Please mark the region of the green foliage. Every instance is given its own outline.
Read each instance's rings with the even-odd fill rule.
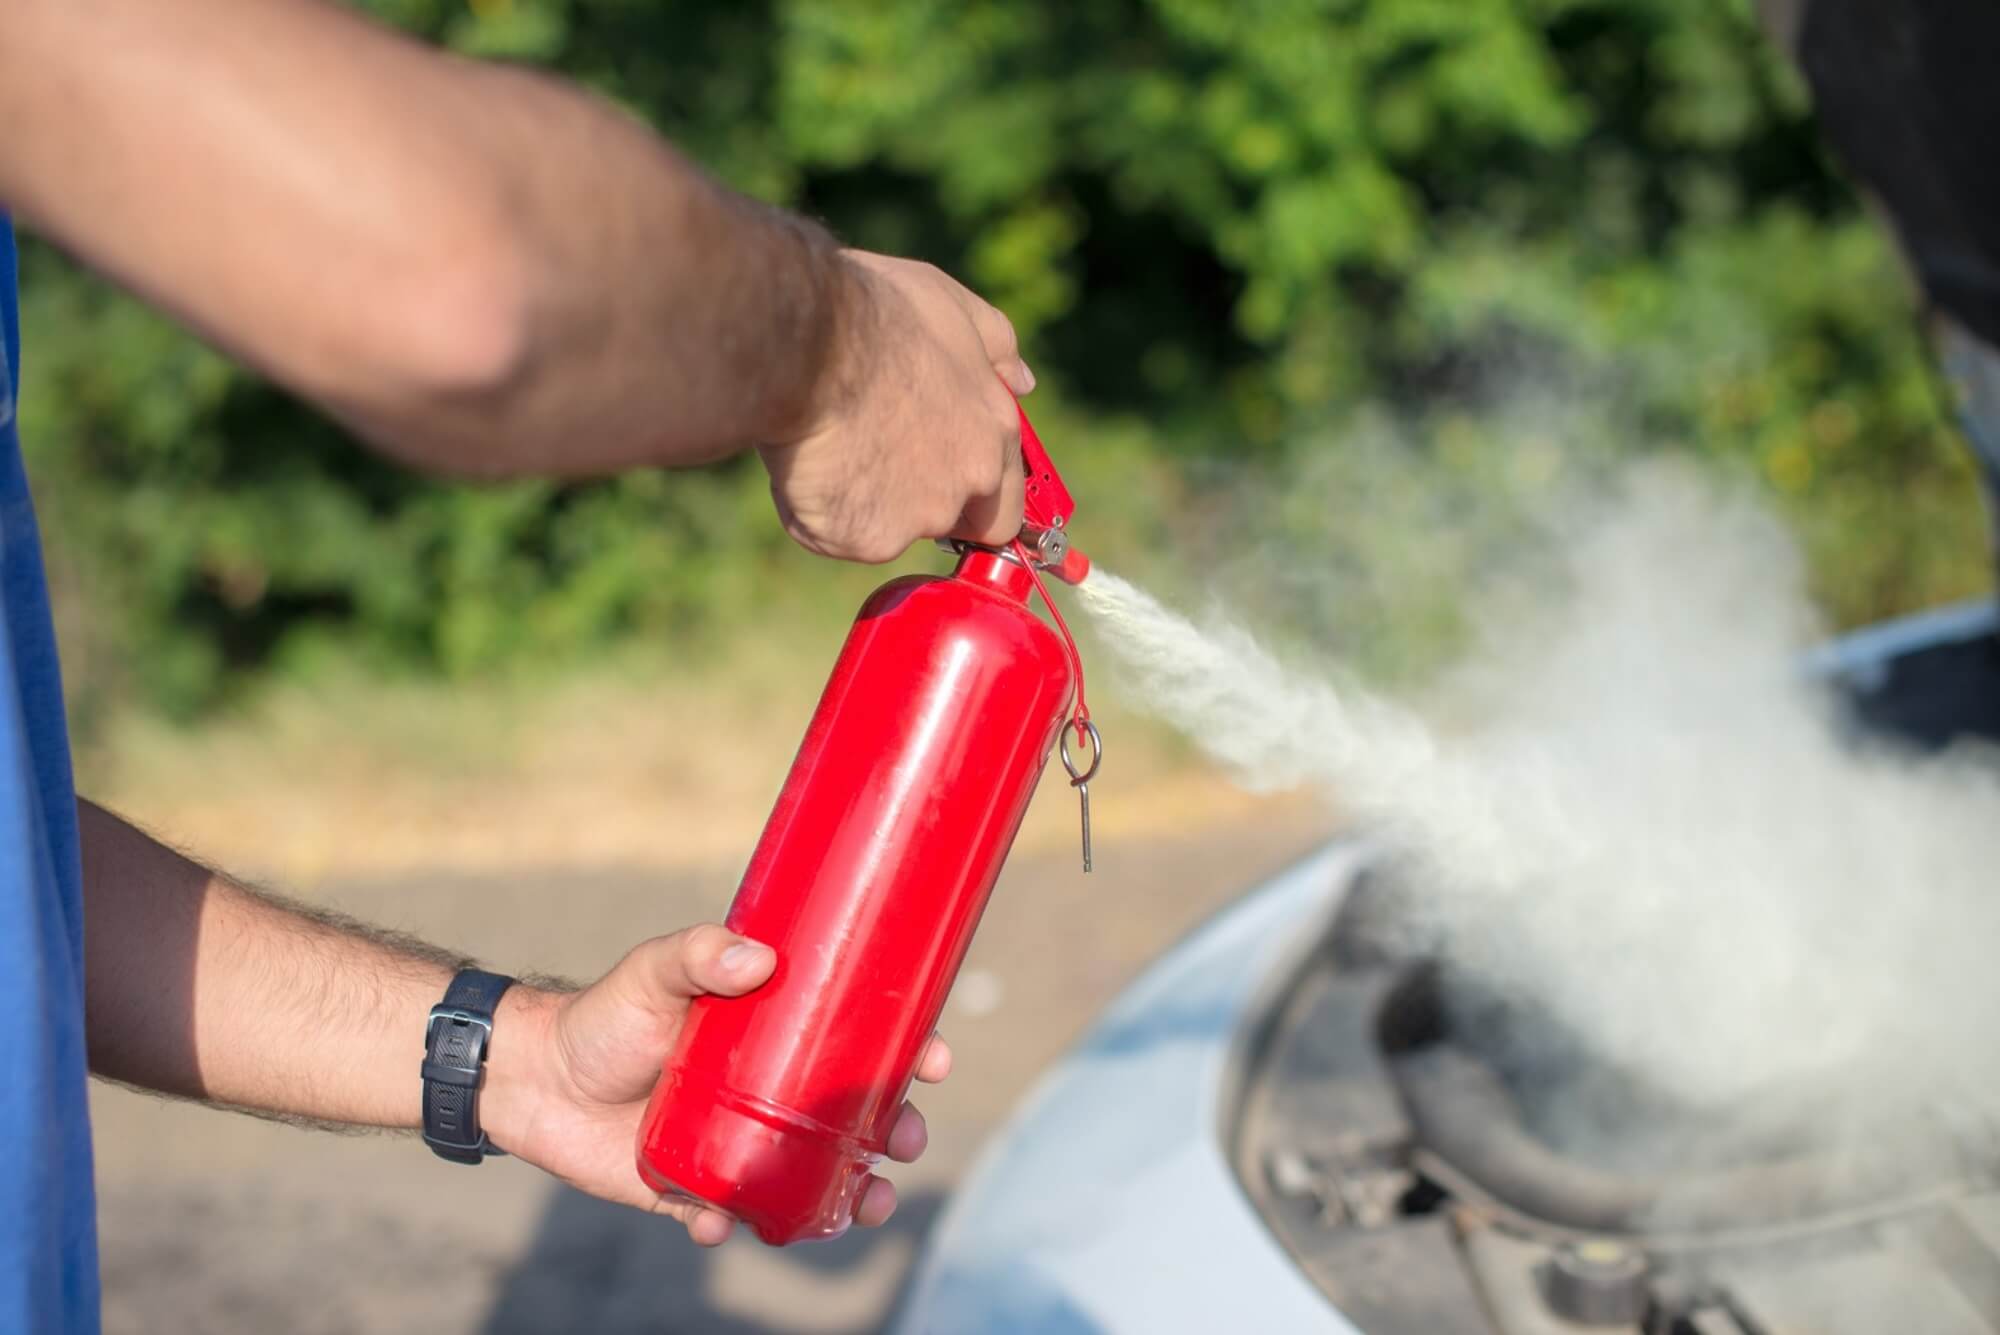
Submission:
[[[1316,458],[1393,417],[1400,476],[1436,477],[1433,498],[1457,497],[1525,457],[1519,402],[1561,402],[1565,452],[1612,459],[1659,448],[1692,452],[1761,478],[1797,520],[1833,616],[1847,623],[1966,591],[1981,579],[1984,549],[1969,471],[1950,435],[1888,246],[1820,155],[1803,95],[1738,4],[1714,0],[902,0],[470,0],[373,0],[381,16],[468,53],[548,64],[635,110],[739,188],[819,214],[852,243],[929,258],[962,275],[1014,317],[1042,380],[1046,433],[1073,468],[1096,544],[1129,562],[1163,552],[1219,470],[1279,479],[1326,477]],[[90,609],[91,679],[135,681],[173,709],[196,709],[241,675],[336,649],[455,674],[558,660],[631,635],[699,635],[833,580],[784,550],[753,465],[572,487],[459,488],[412,478],[363,456],[302,408],[41,251],[28,255],[27,438],[64,577]],[[1328,494],[1276,516],[1315,560],[1384,563],[1377,585],[1440,566],[1416,544],[1345,548],[1342,497]]]

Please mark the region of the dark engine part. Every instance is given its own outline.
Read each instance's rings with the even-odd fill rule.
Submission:
[[[1539,1272],[1543,1295],[1550,1309],[1568,1321],[1587,1326],[1630,1326],[1644,1318],[1648,1305],[1646,1282],[1649,1268],[1645,1256],[1633,1247],[1606,1241],[1589,1241],[1561,1246]]]
[[[2000,654],[2000,638],[1988,633],[1936,644],[1900,656],[1880,671],[1879,680],[1856,685],[1850,692],[1851,708],[1858,722],[1874,733],[1898,738],[1927,749],[1969,739],[2000,743]]]
[[[1621,1107],[1639,1151],[1614,1160],[1544,1135],[1543,1119],[1567,1094],[1561,1040],[1535,1044],[1535,1062],[1493,1038],[1540,1022],[1518,1012],[1496,1019],[1488,1003],[1432,961],[1398,950],[1397,877],[1378,870],[1353,887],[1325,943],[1298,975],[1252,1044],[1232,1145],[1239,1176],[1276,1235],[1343,1313],[1368,1335],[1546,1335],[1592,1331],[1655,1335],[1879,1335],[1880,1331],[2000,1333],[2000,1192],[1990,1191],[2000,1156],[1989,1143],[1949,1144],[1922,1158],[1814,1150],[1779,1132],[1688,1123],[1670,1099],[1639,1089]],[[1729,1136],[1731,1153],[1675,1157],[1710,1132]]]
[[[1739,1145],[1770,1140],[1727,1125],[1630,1126],[1633,1139],[1680,1147],[1683,1159],[1664,1149],[1653,1172],[1615,1171],[1536,1135],[1503,1069],[1475,1048],[1445,1040],[1392,1057],[1389,1065],[1427,1169],[1462,1199],[1475,1199],[1550,1229],[1645,1237],[1653,1248],[1700,1250],[1728,1246],[1748,1235],[1763,1239],[1821,1228],[1829,1218],[1847,1221],[1890,1213],[1936,1195],[1991,1181],[1960,1146],[1941,1141],[1928,1152],[1912,1151],[1903,1137],[1844,1141],[1836,1150],[1793,1142],[1762,1158],[1746,1158]],[[1716,1162],[1701,1149],[1705,1144],[1731,1150],[1734,1162]]]

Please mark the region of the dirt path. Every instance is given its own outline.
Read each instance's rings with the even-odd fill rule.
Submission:
[[[505,1160],[472,1171],[439,1163],[406,1137],[332,1137],[161,1102],[102,1086],[94,1093],[108,1332],[425,1332],[860,1332],[880,1327],[928,1223],[976,1149],[1040,1071],[1143,964],[1209,912],[1310,846],[1318,824],[1295,807],[1232,814],[1213,832],[1192,837],[1131,834],[1100,839],[1098,875],[1077,876],[1072,853],[1024,848],[1001,885],[945,1021],[960,1058],[953,1080],[923,1097],[933,1144],[923,1163],[897,1175],[904,1203],[889,1229],[776,1253],[742,1237],[711,1253],[692,1248],[671,1224],[589,1201]],[[731,889],[728,873],[521,872],[336,881],[316,897],[360,916],[461,945],[499,966],[593,976],[642,935],[721,915]]]

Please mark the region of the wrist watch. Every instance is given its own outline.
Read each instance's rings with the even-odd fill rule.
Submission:
[[[468,968],[455,975],[442,1000],[429,1014],[422,1072],[423,1139],[439,1157],[458,1163],[477,1164],[489,1156],[505,1153],[486,1138],[478,1117],[478,1096],[498,1002],[515,980],[510,977]]]

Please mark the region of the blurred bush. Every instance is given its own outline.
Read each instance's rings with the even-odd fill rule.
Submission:
[[[1127,564],[1177,547],[1221,479],[1279,479],[1261,539],[1283,538],[1292,561],[1455,567],[1431,550],[1499,472],[1517,489],[1556,484],[1573,460],[1674,448],[1756,476],[1796,519],[1833,618],[1848,623],[1971,590],[1984,576],[1978,508],[1887,244],[1822,155],[1801,88],[1762,41],[1743,4],[1713,0],[685,0],[372,0],[383,17],[463,51],[560,69],[643,116],[739,188],[816,213],[854,244],[934,259],[1012,314],[1046,386],[1037,412],[1082,496],[1094,547]],[[844,615],[848,574],[788,554],[752,465],[583,485],[470,489],[417,479],[369,459],[305,409],[59,260],[31,248],[26,264],[27,438],[66,598],[72,667],[83,691],[136,689],[173,711],[197,710],[234,684],[329,653],[454,674],[563,661],[630,637],[673,634],[694,645],[772,615],[774,600]],[[1318,457],[1386,418],[1406,476],[1437,478],[1428,499],[1351,522],[1340,488],[1307,498],[1283,481],[1323,475]],[[1560,449],[1541,450],[1520,403],[1560,406]],[[1387,516],[1407,516],[1396,545],[1354,547]],[[1398,631],[1393,592],[1371,614],[1391,642]]]

